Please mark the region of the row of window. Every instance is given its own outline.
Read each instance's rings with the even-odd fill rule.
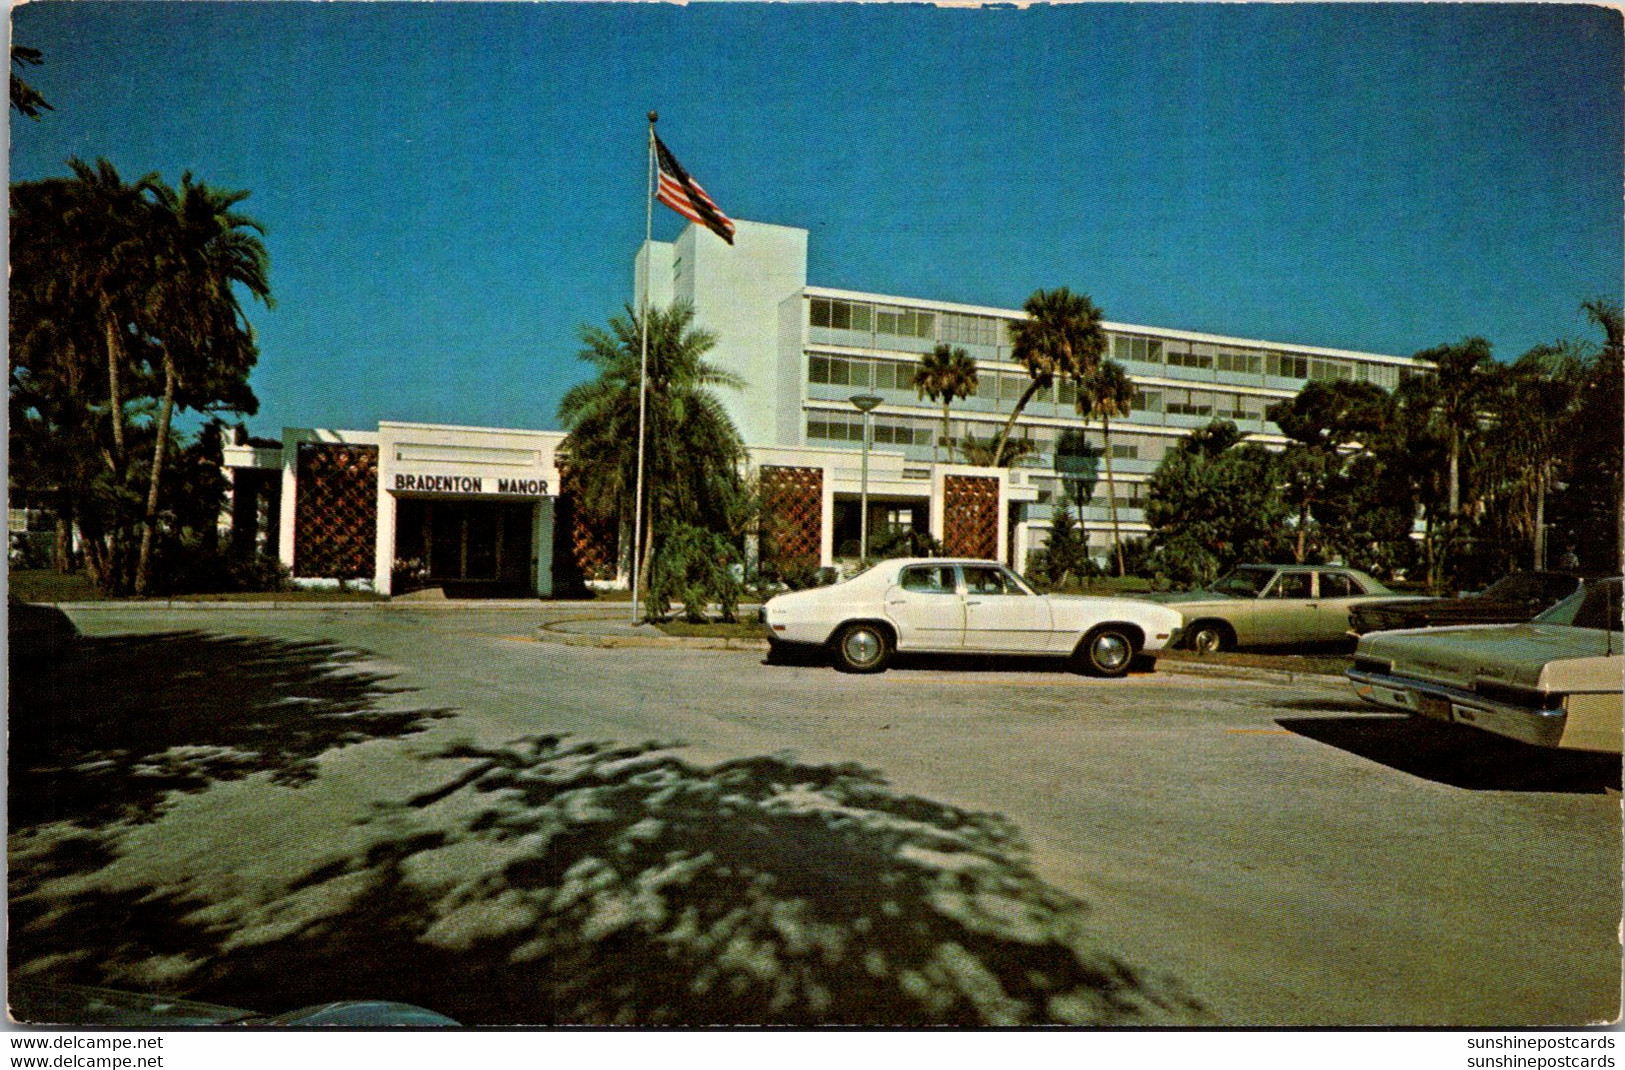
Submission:
[[[1409,370],[1389,365],[1204,344],[1170,341],[1147,336],[1116,333],[1109,335],[1108,355],[1123,363],[1152,364],[1311,381],[1353,380],[1373,383],[1391,391]],[[810,299],[811,326],[981,346],[1008,345],[1010,321],[995,317],[965,313],[943,313],[865,302],[816,297]]]
[[[940,424],[928,420],[897,417],[873,418],[870,429],[874,445],[931,446],[940,432]],[[863,443],[863,421],[861,415],[829,412],[810,412],[807,419],[807,439],[812,440]]]
[[[953,313],[941,313],[940,318],[940,341],[953,344],[970,344],[990,347],[1008,343],[1007,329],[1008,321],[981,315]]]
[[[829,356],[810,356],[809,361],[808,382],[815,384],[847,386],[869,389],[913,390],[913,377],[918,364],[897,361]]]
[[[1085,486],[1081,480],[1064,480],[1067,503],[1075,508],[1078,504],[1076,498],[1087,488],[1089,496],[1082,504],[1087,507],[1108,508],[1111,501],[1110,489],[1104,479],[1099,479],[1090,486]],[[1116,484],[1116,506],[1120,509],[1138,509],[1144,507],[1146,500],[1146,484],[1126,481]],[[1042,504],[1058,504],[1063,490],[1063,480],[1057,477],[1036,477],[1031,481],[1038,493],[1038,501]]]
[[[1111,337],[1110,355],[1119,361],[1258,375],[1314,381],[1352,380],[1372,383],[1392,391],[1400,382],[1402,369],[1391,365],[1302,356],[1284,352],[1229,349],[1211,345],[1172,342],[1141,336],[1116,334]]]
[[[868,332],[929,340],[936,337],[936,312],[860,302],[815,297],[811,299],[810,322],[812,326]]]

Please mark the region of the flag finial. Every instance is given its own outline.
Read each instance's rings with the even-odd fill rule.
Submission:
[[[647,116],[648,120],[652,125],[658,121],[658,111],[650,110]]]

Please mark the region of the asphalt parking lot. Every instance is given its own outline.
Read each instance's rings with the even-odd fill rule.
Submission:
[[[538,639],[546,610],[76,610],[81,649],[12,683],[11,971],[21,975],[167,992],[269,1010],[344,995],[403,996],[471,1022],[813,1021],[1190,1023],[1228,1025],[1579,1025],[1618,1017],[1621,837],[1618,759],[1540,751],[1374,711],[1336,679],[1209,671],[1169,662],[1108,682],[1022,662],[916,662],[875,677],[847,677],[820,665],[767,665],[759,651],[567,645]],[[489,997],[491,971],[518,971],[506,997]],[[647,979],[650,954],[665,956],[658,983]]]

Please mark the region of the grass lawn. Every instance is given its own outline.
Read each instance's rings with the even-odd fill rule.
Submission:
[[[1321,650],[1300,653],[1280,651],[1231,651],[1206,654],[1198,654],[1189,650],[1163,650],[1156,655],[1160,660],[1251,667],[1306,674],[1340,677],[1353,663],[1350,655]]]
[[[45,603],[107,600],[107,596],[83,574],[62,574],[50,569],[29,569],[9,571],[9,594],[24,601]]]
[[[170,600],[163,596],[152,599],[112,599],[98,588],[84,574],[60,574],[52,570],[16,570],[9,573],[10,594],[26,602],[47,603],[118,600],[128,601],[259,602],[319,602],[342,601],[364,602],[388,600],[387,597],[370,591],[325,589],[298,589],[280,592],[227,592],[177,595]]]

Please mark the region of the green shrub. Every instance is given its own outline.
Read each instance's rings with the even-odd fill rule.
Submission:
[[[738,550],[723,536],[692,525],[676,524],[664,533],[657,546],[644,605],[650,617],[664,620],[671,602],[680,600],[685,606],[685,619],[693,623],[706,623],[706,608],[713,602],[719,604],[721,621],[732,622],[736,619],[738,604],[743,585],[736,571],[740,558]]]

